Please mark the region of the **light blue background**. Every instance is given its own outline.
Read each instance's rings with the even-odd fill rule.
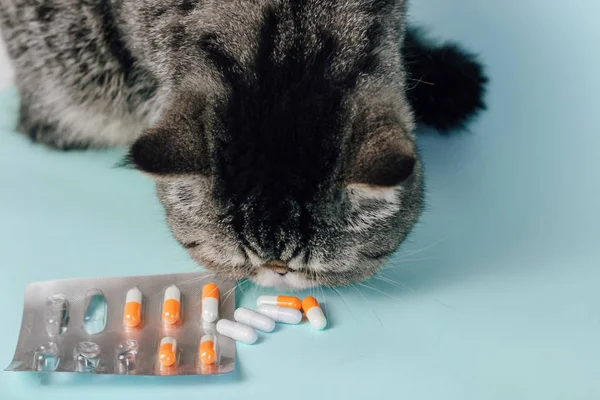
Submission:
[[[377,395],[395,399],[600,399],[600,213],[599,209],[600,123],[600,23],[600,2],[592,0],[566,2],[534,0],[413,0],[412,18],[428,25],[436,36],[456,39],[482,55],[491,78],[487,100],[490,109],[466,133],[449,138],[427,135],[420,140],[427,168],[429,208],[410,241],[383,272],[394,284],[378,280],[341,291],[343,300],[332,292],[318,293],[325,301],[332,328],[316,333],[307,326],[283,327],[253,347],[238,345],[238,371],[230,376],[157,378],[62,376],[40,381],[34,374],[0,373],[0,399],[53,399],[166,398],[255,399],[360,398]],[[149,274],[193,270],[194,264],[171,239],[150,181],[133,171],[111,168],[123,153],[117,151],[59,154],[31,144],[13,131],[17,108],[16,91],[10,90],[0,96],[0,302],[1,306],[0,365],[10,363],[20,324],[23,289],[30,281],[72,277]],[[237,292],[242,304],[251,305],[262,289]]]

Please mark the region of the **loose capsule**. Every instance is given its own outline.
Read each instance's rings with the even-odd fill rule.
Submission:
[[[141,322],[142,312],[142,306],[143,296],[141,291],[136,287],[134,287],[127,292],[125,306],[123,316],[123,323],[126,327],[130,328],[134,328],[138,326]]]
[[[267,316],[246,308],[237,308],[234,313],[234,318],[236,321],[250,326],[265,332],[272,332],[275,327],[275,321]]]
[[[203,287],[202,294],[202,316],[203,320],[209,322],[213,322],[218,319],[219,309],[219,290],[217,286],[213,283],[208,283]]]
[[[224,336],[228,337],[237,341],[240,341],[246,344],[253,344],[258,339],[257,333],[252,327],[239,323],[224,319],[220,319],[216,325],[217,332]]]
[[[295,309],[282,307],[273,305],[261,305],[258,311],[262,314],[267,316],[278,322],[281,322],[289,324],[298,324],[302,319],[302,314],[299,310]]]
[[[161,367],[165,368],[173,366],[177,361],[177,342],[175,338],[169,337],[164,337],[160,343],[159,352],[159,356],[158,356]]]
[[[327,321],[325,316],[320,306],[315,298],[311,296],[305,298],[302,302],[302,306],[308,320],[313,328],[320,330],[324,329],[327,325]]]
[[[177,324],[180,320],[181,298],[181,293],[179,289],[175,285],[171,285],[166,289],[164,299],[162,310],[162,321],[168,325],[173,325]]]
[[[263,305],[270,305],[289,308],[301,310],[302,306],[301,300],[296,297],[292,296],[260,296],[257,300],[257,306],[259,307]]]
[[[210,335],[204,335],[201,339],[198,356],[202,363],[206,365],[214,364],[217,360],[218,356],[217,354],[218,350],[216,336],[208,334]]]

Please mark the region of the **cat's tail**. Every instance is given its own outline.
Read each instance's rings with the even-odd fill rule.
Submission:
[[[468,121],[480,111],[486,108],[484,100],[485,87],[488,80],[481,65],[473,54],[468,53],[455,44],[436,44],[426,39],[419,29],[410,28],[407,32],[402,52],[408,75],[407,84],[407,96],[417,118],[417,122],[433,127],[443,134],[457,128],[463,128]]]

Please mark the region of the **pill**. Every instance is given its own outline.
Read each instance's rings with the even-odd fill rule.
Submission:
[[[159,354],[159,361],[162,367],[171,367],[176,363],[177,359],[177,341],[172,337],[165,337],[160,341]]]
[[[273,305],[261,305],[258,311],[262,314],[267,316],[278,322],[281,322],[289,324],[298,324],[302,319],[302,314],[299,310],[295,309],[282,307]]]
[[[217,286],[213,283],[208,283],[203,287],[202,294],[202,316],[203,320],[209,322],[213,322],[218,319],[219,301],[219,290]]]
[[[245,324],[265,332],[272,332],[275,327],[275,321],[267,316],[246,308],[237,308],[234,313],[234,319],[238,322]]]
[[[169,325],[173,325],[178,323],[180,319],[181,297],[181,293],[179,289],[175,285],[171,285],[166,289],[164,299],[162,311],[162,321]]]
[[[141,321],[142,311],[142,300],[143,298],[142,293],[136,286],[127,292],[125,306],[123,316],[123,323],[126,327],[133,328],[139,325]]]
[[[246,344],[252,344],[258,339],[257,332],[253,328],[244,324],[239,323],[224,319],[220,319],[216,325],[217,331],[222,335],[238,341],[242,342]]]
[[[260,296],[257,301],[257,306],[259,307],[262,305],[270,305],[283,307],[301,310],[302,306],[301,300],[296,297],[290,296]]]
[[[199,348],[199,358],[203,364],[207,365],[214,364],[217,360],[217,350],[218,352],[216,337],[210,334],[202,336]]]
[[[310,296],[303,299],[302,304],[303,309],[312,327],[318,330],[321,330],[325,328],[327,324],[326,318],[320,306],[315,298]]]

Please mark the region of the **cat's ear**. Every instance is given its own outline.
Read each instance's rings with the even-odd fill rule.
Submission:
[[[156,126],[145,131],[132,145],[126,158],[126,164],[134,167],[141,171],[157,177],[167,177],[175,175],[209,175],[210,167],[208,147],[203,121],[203,117],[206,106],[206,99],[202,96],[190,91],[181,93],[173,100]]]
[[[194,174],[207,175],[209,171],[208,155],[205,151],[207,147],[200,133],[187,126],[178,125],[169,127],[160,126],[150,129],[137,139],[130,149],[127,158],[127,163],[141,171],[157,176],[186,175]]]
[[[413,139],[399,127],[386,127],[379,129],[363,138],[354,150],[348,165],[345,176],[347,184],[361,184],[378,187],[392,187],[399,186],[413,174],[417,160],[417,156]]]

